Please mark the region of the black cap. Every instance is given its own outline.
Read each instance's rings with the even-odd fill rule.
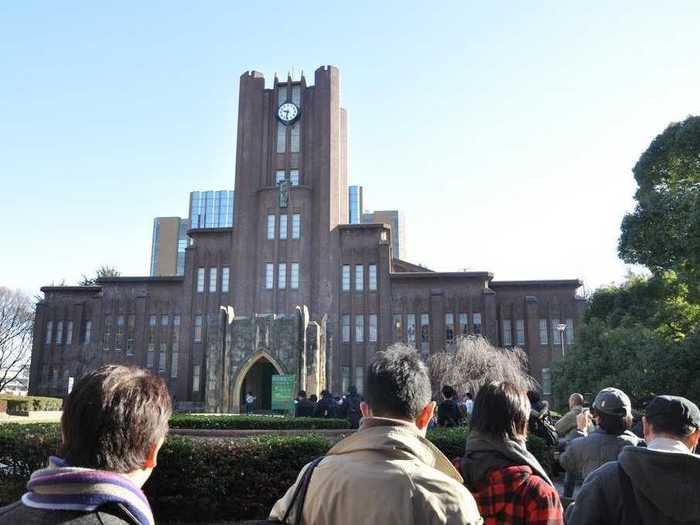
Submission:
[[[598,412],[614,416],[626,417],[631,416],[631,402],[628,396],[622,391],[616,388],[609,387],[601,390],[597,395],[592,406]]]
[[[656,428],[660,428],[681,436],[689,435],[700,427],[700,410],[696,404],[685,398],[678,396],[662,395],[654,398],[649,404],[646,409],[645,414],[650,423]]]

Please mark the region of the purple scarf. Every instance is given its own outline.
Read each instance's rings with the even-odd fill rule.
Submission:
[[[49,457],[49,468],[37,470],[31,476],[27,486],[28,491],[22,497],[23,504],[31,508],[91,512],[108,503],[117,503],[123,505],[138,521],[140,525],[154,525],[154,519],[148,502],[143,492],[126,477],[117,473],[85,468],[69,467],[61,458]]]

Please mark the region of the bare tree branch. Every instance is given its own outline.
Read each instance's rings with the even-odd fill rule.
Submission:
[[[34,314],[34,308],[31,299],[19,291],[14,291],[4,287],[0,287],[0,392],[10,383],[17,379],[28,367],[31,354]]]

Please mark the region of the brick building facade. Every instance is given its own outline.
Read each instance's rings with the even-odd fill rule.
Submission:
[[[264,77],[256,71],[241,75],[236,158],[234,227],[189,230],[192,244],[186,248],[184,276],[169,277],[123,277],[102,279],[93,287],[42,287],[45,298],[37,307],[30,384],[32,394],[62,395],[69,380],[104,362],[129,362],[157,370],[166,378],[176,403],[183,408],[238,411],[245,391],[253,391],[259,408],[269,407],[269,376],[274,373],[295,373],[301,386],[314,393],[324,387],[345,392],[351,383],[362,389],[365,365],[373,352],[397,340],[412,344],[425,355],[446,349],[460,334],[481,334],[500,346],[520,346],[529,354],[531,373],[543,382],[547,394],[549,365],[570,344],[582,318],[583,302],[575,293],[582,283],[577,280],[525,281],[495,281],[489,272],[434,272],[394,257],[391,226],[384,224],[348,224],[347,165],[347,117],[340,105],[340,77],[337,69],[327,65],[316,70],[313,85],[287,78],[266,89]],[[561,347],[559,324],[567,325]]]

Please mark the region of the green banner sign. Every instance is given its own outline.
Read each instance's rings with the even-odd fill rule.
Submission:
[[[272,375],[271,394],[271,406],[272,410],[280,410],[292,412],[294,408],[294,404],[296,381],[295,375],[280,374],[278,375]]]

